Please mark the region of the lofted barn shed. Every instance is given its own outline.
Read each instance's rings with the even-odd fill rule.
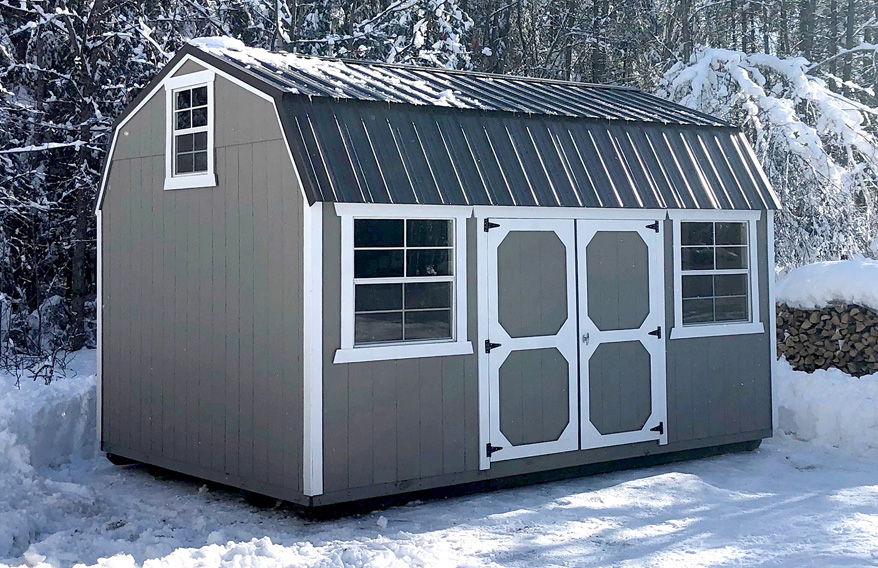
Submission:
[[[117,120],[98,202],[100,431],[103,451],[312,507],[441,487],[527,476],[649,456],[671,459],[693,449],[754,446],[771,433],[773,214],[778,202],[742,132],[729,123],[629,88],[297,56],[247,48],[233,40],[203,39],[184,47]]]

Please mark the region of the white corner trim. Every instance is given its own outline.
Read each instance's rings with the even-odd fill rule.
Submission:
[[[771,360],[770,369],[772,405],[772,427],[774,432],[778,427],[778,418],[777,405],[778,399],[774,369],[777,358],[777,341],[776,324],[777,312],[775,284],[776,275],[775,266],[775,214],[770,210],[767,214],[767,278],[769,311],[765,318],[770,331],[770,346]]]
[[[96,339],[96,355],[97,363],[96,370],[97,374],[96,387],[96,434],[99,450],[102,440],[102,392],[103,370],[102,358],[103,350],[103,319],[102,315],[103,309],[103,260],[102,249],[103,241],[102,218],[102,211],[98,210],[96,214],[97,232],[97,264],[96,268],[97,276],[96,316],[97,320]]]
[[[333,364],[340,364],[362,362],[437,357],[444,356],[467,355],[474,354],[471,341],[448,341],[443,343],[433,342],[397,344],[341,349],[336,350]]]
[[[757,223],[761,216],[761,211],[673,210],[668,213],[672,224],[673,270],[674,293],[673,300],[673,326],[669,334],[669,339],[679,339],[765,333],[765,328],[760,317],[758,276],[759,272],[759,243],[757,239]],[[696,221],[713,222],[728,221],[747,222],[748,230],[748,262],[751,322],[714,323],[686,326],[682,325],[682,282],[681,259],[681,221]]]
[[[303,267],[304,282],[303,291],[303,373],[304,377],[303,396],[304,439],[303,460],[303,493],[308,496],[323,494],[323,444],[322,339],[323,335],[322,324],[322,203],[318,202],[309,207],[303,195],[303,205],[305,209],[303,218],[304,244]]]
[[[107,187],[109,173],[119,134],[127,123],[162,89],[164,89],[168,81],[174,79],[173,75],[187,62],[192,61],[221,77],[273,104],[282,135],[283,128],[274,98],[270,95],[252,86],[188,53],[173,67],[167,73],[164,79],[155,85],[152,89],[137,105],[114,129],[110,146],[102,175],[98,196],[95,206],[96,211],[101,208]],[[285,135],[283,137],[294,170],[295,166],[289,145]]]
[[[215,171],[215,74],[211,69],[175,77],[169,77],[164,80],[165,96],[165,171],[164,190],[170,190],[215,187],[217,183]],[[174,143],[175,131],[173,126],[174,122],[174,108],[173,95],[175,90],[192,88],[202,86],[207,86],[207,172],[195,174],[174,175]]]
[[[466,223],[472,212],[472,207],[462,206],[334,203],[336,214],[340,216],[341,270],[340,295],[341,323],[341,335],[340,348],[336,351],[333,364],[357,362],[472,354],[473,348],[467,336],[467,292]],[[453,281],[455,302],[453,312],[455,336],[454,341],[430,341],[354,347],[354,222],[355,218],[434,219],[454,220],[454,270]]]

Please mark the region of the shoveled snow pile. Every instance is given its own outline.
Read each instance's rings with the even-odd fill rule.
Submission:
[[[330,521],[309,522],[286,508],[256,509],[246,504],[236,491],[194,479],[164,475],[157,477],[143,466],[113,467],[103,457],[94,457],[94,352],[81,352],[75,361],[81,376],[45,385],[26,383],[20,391],[11,388],[12,378],[0,377],[0,568],[99,567],[107,568],[272,567],[387,568],[420,566],[477,568],[563,566],[597,567],[769,565],[774,566],[864,566],[878,563],[878,457],[825,449],[781,436],[756,451],[496,492],[407,505]],[[802,388],[813,388],[815,405],[824,389],[803,381]],[[789,370],[790,381],[809,378]]]
[[[77,507],[92,498],[80,488],[42,478],[38,470],[95,458],[97,449],[95,413],[95,359],[88,351],[75,358],[68,371],[68,378],[57,380],[49,386],[23,377],[18,390],[12,377],[0,373],[0,558],[7,557],[34,535],[54,527],[63,528],[55,524],[56,514],[43,506],[46,501],[56,501],[58,514],[66,507]]]
[[[878,453],[878,374],[855,378],[837,369],[817,370],[810,374],[794,370],[784,359],[775,365],[775,379],[777,396],[778,427],[784,432],[798,439],[828,446],[840,447],[852,453]]]
[[[776,299],[778,303],[785,303],[792,307],[803,309],[819,309],[836,302],[858,304],[878,311],[878,260],[861,258],[853,260],[814,263],[797,268],[778,278],[776,289]]]

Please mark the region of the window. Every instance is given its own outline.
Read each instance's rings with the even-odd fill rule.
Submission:
[[[342,215],[342,342],[334,362],[339,363],[472,353],[472,347],[465,337],[465,261],[463,257],[466,217],[453,216],[453,211],[429,214],[418,206],[336,204],[337,212],[355,211],[355,215]],[[391,218],[390,211],[399,211]]]
[[[453,221],[436,219],[354,219],[355,345],[393,342],[445,339],[453,339],[454,261]]]
[[[169,78],[165,84],[167,95],[166,101],[168,112],[166,154],[167,152],[165,189],[178,189],[215,186],[213,141],[214,135],[214,123],[213,95],[214,73],[209,71],[202,71]]]
[[[749,305],[749,284],[747,222],[681,222],[682,318],[683,325],[699,324],[717,322],[745,322],[750,320]]]
[[[764,328],[759,319],[756,224],[760,216],[760,212],[713,212],[714,219],[707,218],[704,212],[681,211],[670,213],[674,223],[674,241],[675,325],[670,334],[671,338],[703,337],[752,333],[762,333]]]
[[[174,92],[174,117],[173,121],[174,135],[174,175],[202,173],[207,171],[207,145],[208,121],[207,85],[188,89],[181,89]]]

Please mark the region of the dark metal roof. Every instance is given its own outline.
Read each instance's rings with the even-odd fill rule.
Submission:
[[[741,132],[726,128],[695,129],[678,126],[614,123],[492,113],[478,113],[369,104],[335,104],[327,100],[291,100],[285,107],[293,154],[300,158],[299,166],[317,201],[475,205],[510,205],[631,208],[772,209],[778,205]]]
[[[260,49],[248,48],[233,40],[206,38],[194,42],[199,49],[244,69],[259,80],[285,92],[313,97],[375,101],[480,110],[563,116],[602,120],[643,122],[700,126],[730,126],[727,122],[632,88],[450,70],[275,53]]]
[[[270,53],[220,41],[183,49],[275,97],[285,132],[309,201],[376,203],[699,209],[776,209],[778,202],[742,132],[727,123],[653,96],[629,89],[378,64],[357,63]]]

